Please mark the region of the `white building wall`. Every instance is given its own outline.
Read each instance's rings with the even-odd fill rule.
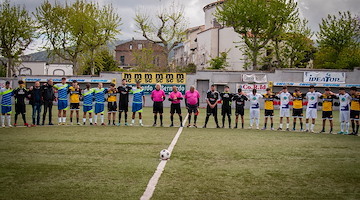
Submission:
[[[47,75],[73,75],[73,66],[70,64],[49,64],[48,71]]]
[[[244,59],[245,59],[243,51],[240,50],[238,46],[240,46],[244,44],[238,42],[242,41],[242,40],[239,35],[232,29],[234,28],[227,27],[226,28],[220,29],[220,40],[219,45],[220,43],[219,50],[221,52],[225,52],[229,51],[228,53],[228,57],[229,67],[227,67],[227,70],[231,70],[238,71],[244,70],[244,63],[245,63]]]

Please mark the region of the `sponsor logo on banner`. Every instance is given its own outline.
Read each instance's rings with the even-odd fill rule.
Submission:
[[[345,83],[346,72],[304,72],[304,82],[311,83],[329,83],[333,84],[340,83]]]
[[[185,84],[186,82],[186,73],[156,73],[136,72],[128,72],[122,74],[122,78],[126,80],[126,81],[131,84],[135,84],[138,80],[139,82],[140,80],[141,84],[154,84],[158,83],[163,84]]]
[[[71,78],[66,80],[68,81],[66,82],[73,82],[71,81],[75,80],[80,83],[88,83],[86,82],[93,83],[109,83],[113,80],[103,79],[83,79]],[[38,82],[36,81],[43,82],[47,82],[47,79],[41,78],[24,78],[23,80],[26,82]],[[53,78],[55,79],[51,79],[55,82],[61,82],[61,78]]]
[[[260,94],[266,93],[266,88],[268,88],[268,85],[266,84],[236,84],[236,91],[235,91],[237,94],[237,89],[240,88],[241,88],[243,92],[247,93],[247,94],[252,92],[253,89],[256,89],[258,93],[262,93]]]
[[[161,85],[161,89],[164,90],[165,94],[170,94],[168,93],[172,92],[172,88],[173,86],[177,86],[178,87],[178,91],[182,93],[183,94],[185,94],[186,86],[187,85],[170,84],[166,84],[168,85]],[[156,84],[141,84],[141,86],[144,90],[144,93],[147,95],[151,94],[152,91],[156,89],[155,88]],[[136,86],[135,84],[129,84],[129,86],[133,87],[137,87]]]

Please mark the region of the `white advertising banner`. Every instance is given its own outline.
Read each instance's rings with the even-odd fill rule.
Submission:
[[[266,84],[236,84],[236,88],[237,88],[235,92],[237,93],[237,89],[240,88],[241,88],[243,92],[247,93],[247,94],[252,92],[253,89],[257,89],[257,92],[261,94],[267,93],[266,92],[266,88],[268,88],[268,85]]]
[[[243,82],[252,83],[266,83],[267,81],[267,75],[265,74],[243,74]]]
[[[304,82],[309,83],[345,83],[346,73],[344,72],[304,72]]]

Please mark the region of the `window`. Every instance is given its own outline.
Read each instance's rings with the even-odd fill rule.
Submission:
[[[133,49],[133,45],[131,43],[129,46],[130,51],[131,50]]]
[[[22,68],[20,68],[19,73],[19,75],[32,75],[32,70],[30,68],[24,67]]]
[[[53,75],[65,75],[65,71],[61,69],[56,69],[53,71]]]
[[[138,44],[138,49],[142,49],[143,48],[143,44],[139,43],[141,44]]]
[[[120,56],[120,65],[124,66],[125,64],[125,56]]]

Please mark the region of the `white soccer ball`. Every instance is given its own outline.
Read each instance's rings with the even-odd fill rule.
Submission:
[[[163,160],[168,160],[170,157],[170,152],[166,149],[164,149],[160,151],[160,159]]]

